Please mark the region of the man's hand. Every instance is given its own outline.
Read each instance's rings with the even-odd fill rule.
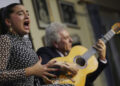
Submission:
[[[77,74],[78,69],[76,65],[76,64],[69,63],[63,62],[56,62],[56,66],[57,64],[60,68],[60,71],[66,72],[64,73],[70,72],[70,75],[73,76]]]
[[[93,46],[98,52],[100,58],[99,59],[104,61],[105,59],[106,61],[106,47],[105,43],[101,40],[99,39],[96,45]]]

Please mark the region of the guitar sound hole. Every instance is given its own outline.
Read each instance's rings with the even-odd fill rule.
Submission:
[[[81,66],[84,66],[86,62],[83,58],[79,57],[81,58],[78,58],[76,59],[76,63]]]

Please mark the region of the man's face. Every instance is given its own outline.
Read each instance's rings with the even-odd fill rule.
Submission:
[[[58,33],[60,36],[60,40],[57,44],[57,47],[59,51],[64,52],[62,53],[69,52],[71,50],[72,44],[72,39],[69,34],[66,30],[63,30]]]

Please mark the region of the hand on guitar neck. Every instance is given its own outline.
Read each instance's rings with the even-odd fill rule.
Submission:
[[[98,52],[100,60],[104,60],[102,61],[106,60],[106,48],[105,43],[111,39],[115,34],[119,34],[120,32],[120,23],[118,22],[119,23],[115,23],[112,27],[112,29],[105,34],[103,38],[99,39],[96,45],[93,45],[93,49],[94,47]]]
[[[97,43],[95,44],[97,45],[93,45],[93,49],[94,48],[98,51],[99,57],[99,59],[105,61],[106,59],[106,47],[104,42],[100,39],[99,39]]]

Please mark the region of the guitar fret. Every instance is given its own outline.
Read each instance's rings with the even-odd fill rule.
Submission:
[[[109,34],[111,33],[109,32],[104,36],[106,40],[107,42],[111,37]]]
[[[104,41],[104,43],[106,43],[108,39],[105,35],[102,39],[101,37],[102,41]]]
[[[101,38],[104,42],[105,43],[113,37],[115,33],[113,30],[110,30],[106,35],[105,34],[103,38]]]
[[[100,39],[105,43],[107,42],[107,40],[104,36],[103,38]]]
[[[96,49],[92,47],[81,57],[85,57],[83,58],[87,61],[90,57],[96,53]]]
[[[107,35],[109,41],[110,37],[111,39],[110,31]]]
[[[110,36],[111,33],[110,32],[112,31],[108,32],[107,34],[108,40],[111,38],[111,34]]]

